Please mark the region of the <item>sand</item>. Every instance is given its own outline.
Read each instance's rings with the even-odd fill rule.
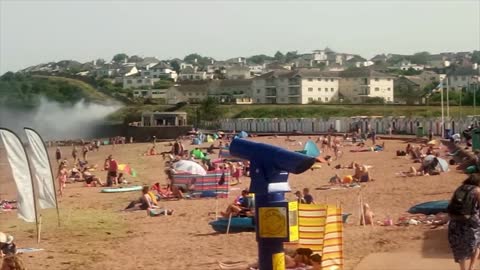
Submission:
[[[148,217],[145,212],[126,213],[121,211],[130,201],[139,197],[140,193],[102,194],[99,188],[88,188],[79,183],[69,184],[65,191],[65,196],[59,199],[62,226],[58,227],[54,210],[42,210],[42,241],[37,246],[35,238],[35,225],[21,222],[14,213],[0,213],[0,230],[14,235],[19,247],[41,247],[46,251],[21,255],[30,269],[218,269],[216,261],[255,261],[257,253],[254,233],[216,234],[207,223],[215,218],[209,212],[215,211],[216,203],[221,211],[239,194],[241,188],[248,187],[249,179],[243,177],[243,184],[238,186],[228,199],[205,199],[160,202],[161,206],[175,210],[174,216]],[[419,257],[450,259],[451,255],[446,240],[446,228],[432,229],[426,225],[403,227],[363,227],[358,225],[358,194],[361,189],[333,190],[321,191],[314,188],[327,184],[329,178],[336,173],[342,175],[351,174],[351,170],[335,170],[333,166],[356,161],[373,166],[370,170],[375,181],[363,185],[362,190],[365,201],[369,203],[379,221],[391,216],[394,220],[404,215],[410,206],[427,201],[450,198],[452,191],[466,176],[453,170],[438,176],[403,178],[396,176],[396,172],[405,171],[413,164],[409,159],[395,156],[396,150],[405,148],[406,143],[402,141],[386,141],[386,150],[382,152],[350,153],[348,146],[342,149],[344,153],[340,160],[332,162],[331,166],[324,164],[321,169],[290,176],[289,181],[294,191],[308,186],[316,201],[342,204],[345,213],[353,213],[345,227],[345,269],[353,269],[362,259],[371,253],[412,251]],[[127,163],[138,172],[138,177],[129,179],[135,184],[165,183],[164,162],[160,156],[142,156],[150,144],[134,144],[130,145],[102,146],[99,152],[90,153],[91,162],[98,164],[100,169],[94,173],[102,177],[107,173],[101,170],[105,157],[111,153],[121,163]],[[0,199],[15,199],[15,188],[4,152],[0,156]],[[295,150],[303,149],[298,143],[286,142],[284,138],[260,137],[252,139]],[[157,143],[157,150],[162,151],[171,148],[165,143]],[[71,148],[63,147],[63,155],[70,157]],[[294,137],[304,143],[308,137]],[[56,149],[50,148],[51,158]],[[288,198],[293,199],[293,194],[287,194]],[[186,144],[188,150],[194,147]]]

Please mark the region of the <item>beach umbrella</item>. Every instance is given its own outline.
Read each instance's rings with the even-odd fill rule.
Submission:
[[[136,177],[136,171],[127,164],[119,164],[118,167],[119,170],[122,171],[127,174],[133,177]]]
[[[438,162],[438,165],[435,167],[439,170],[443,172],[445,172],[449,171],[449,166],[448,162],[444,159],[437,157],[433,156],[435,155],[429,155],[425,157],[423,162],[423,166],[427,166],[436,158],[437,158]]]
[[[180,161],[173,163],[173,169],[178,172],[186,172],[192,174],[199,175],[205,176],[207,173],[203,167],[199,164],[193,161],[187,160],[180,160]]]

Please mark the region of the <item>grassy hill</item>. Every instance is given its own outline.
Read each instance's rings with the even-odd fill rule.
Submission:
[[[89,84],[79,80],[66,78],[62,77],[18,74],[11,73],[7,73],[0,77],[0,105],[9,107],[22,108],[34,108],[38,106],[42,98],[58,102],[62,104],[74,104],[80,100],[84,100],[90,102],[105,104],[111,102],[111,98],[96,89]]]

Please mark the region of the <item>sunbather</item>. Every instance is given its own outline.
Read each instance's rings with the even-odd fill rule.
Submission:
[[[228,206],[225,212],[221,212],[222,217],[228,217],[231,215],[232,217],[241,216],[253,216],[253,208],[254,208],[252,199],[253,198],[249,197],[249,194],[248,190],[243,190],[242,193],[241,197],[237,199],[234,203]]]

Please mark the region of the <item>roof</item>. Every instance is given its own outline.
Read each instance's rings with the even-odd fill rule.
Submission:
[[[454,76],[458,76],[475,75],[480,75],[480,70],[478,69],[474,69],[466,67],[458,67],[448,72],[449,77],[450,76],[452,75]]]
[[[401,79],[405,79],[417,85],[422,89],[426,86],[430,84],[431,82],[431,81],[420,76],[402,76],[398,78]]]
[[[256,79],[280,78],[291,78],[299,76],[300,77],[339,77],[339,72],[323,71],[322,70],[315,68],[299,68],[301,69],[291,70],[274,70],[270,72],[261,75],[255,78]]]
[[[384,61],[388,59],[388,57],[384,54],[379,54],[377,55],[376,55],[372,58],[369,60],[374,61]]]
[[[395,76],[380,72],[372,69],[364,68],[358,68],[360,69],[355,69],[347,70],[340,72],[340,77],[348,78],[365,77],[389,78],[394,78]]]
[[[154,66],[150,68],[152,69],[172,69],[172,67],[166,63],[165,62],[161,62],[157,64]]]
[[[219,87],[226,87],[239,86],[243,86],[247,87],[251,86],[252,82],[252,80],[248,79],[244,79],[240,80],[240,79],[238,80],[219,80]]]

